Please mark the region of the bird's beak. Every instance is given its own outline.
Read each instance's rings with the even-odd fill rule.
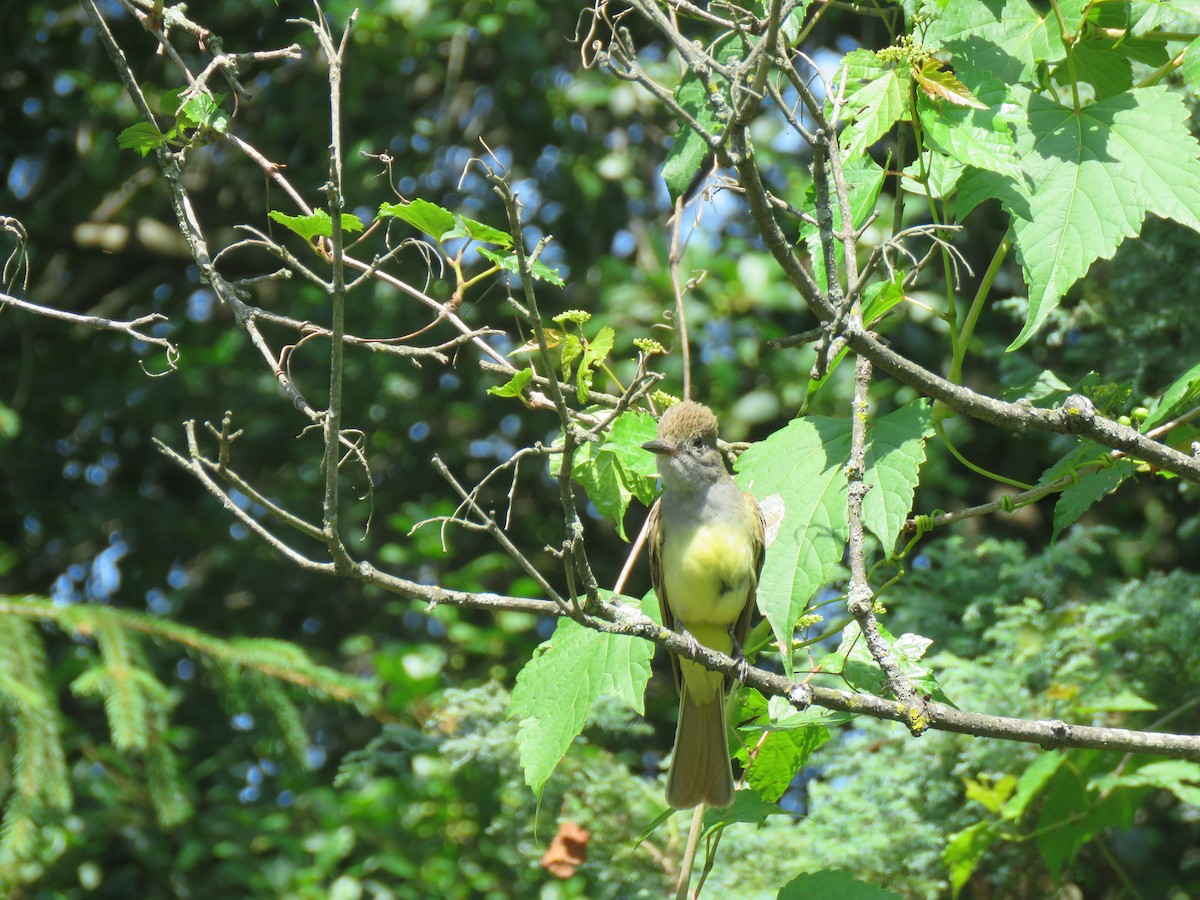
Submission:
[[[657,454],[672,454],[674,451],[674,445],[660,439],[656,439],[645,443],[641,445],[644,450]]]

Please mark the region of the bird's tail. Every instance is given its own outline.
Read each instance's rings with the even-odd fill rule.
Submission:
[[[684,679],[680,681],[681,692],[679,718],[675,740],[673,760],[668,774],[665,794],[668,804],[675,809],[691,808],[701,803],[716,807],[728,807],[734,800],[734,784],[726,737],[725,696],[720,690],[707,702],[695,703]]]

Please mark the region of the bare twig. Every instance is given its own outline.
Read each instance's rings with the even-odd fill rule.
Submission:
[[[557,379],[550,379],[549,387],[563,432],[563,448],[559,484],[566,533],[564,551],[569,560],[567,567],[568,578],[572,585],[570,598],[573,603],[578,599],[573,586],[572,570],[581,578],[589,610],[600,603],[598,584],[587,556],[583,538],[583,527],[575,502],[572,475],[574,452],[578,439],[566,401]],[[488,169],[486,176],[505,205],[525,301],[534,330],[544,371],[553,373],[554,369],[532,282],[531,263],[525,251],[520,220],[519,203],[506,178]]]
[[[180,354],[177,346],[165,338],[148,333],[141,329],[156,323],[169,321],[165,315],[158,313],[148,314],[129,321],[119,321],[99,316],[79,314],[22,300],[5,293],[0,293],[0,304],[51,318],[100,330],[110,330],[125,334],[135,340],[163,348],[170,372],[176,369]]]

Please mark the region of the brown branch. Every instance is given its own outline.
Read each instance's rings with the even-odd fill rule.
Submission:
[[[166,339],[144,332],[141,328],[155,323],[169,321],[165,315],[158,313],[148,314],[129,321],[118,321],[99,316],[73,313],[52,307],[47,307],[17,298],[5,293],[0,293],[0,305],[9,306],[39,315],[99,330],[110,330],[125,334],[135,340],[163,348],[170,371],[176,370],[180,354],[176,345]]]

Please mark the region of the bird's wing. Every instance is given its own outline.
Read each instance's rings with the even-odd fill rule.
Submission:
[[[756,532],[753,539],[753,548],[755,560],[755,574],[742,611],[734,627],[733,633],[740,647],[742,646],[749,632],[750,624],[756,609],[756,595],[758,580],[762,570],[765,554],[765,520],[762,510],[754,497],[748,492],[743,492],[743,496],[751,508],[756,525]]]
[[[663,535],[661,524],[661,498],[653,504],[650,513],[648,530],[649,556],[652,582],[659,606],[662,625],[673,632],[678,628],[666,598],[666,590],[662,567]],[[676,656],[672,653],[668,655],[671,661],[676,689],[680,689],[681,674],[679,662]]]

